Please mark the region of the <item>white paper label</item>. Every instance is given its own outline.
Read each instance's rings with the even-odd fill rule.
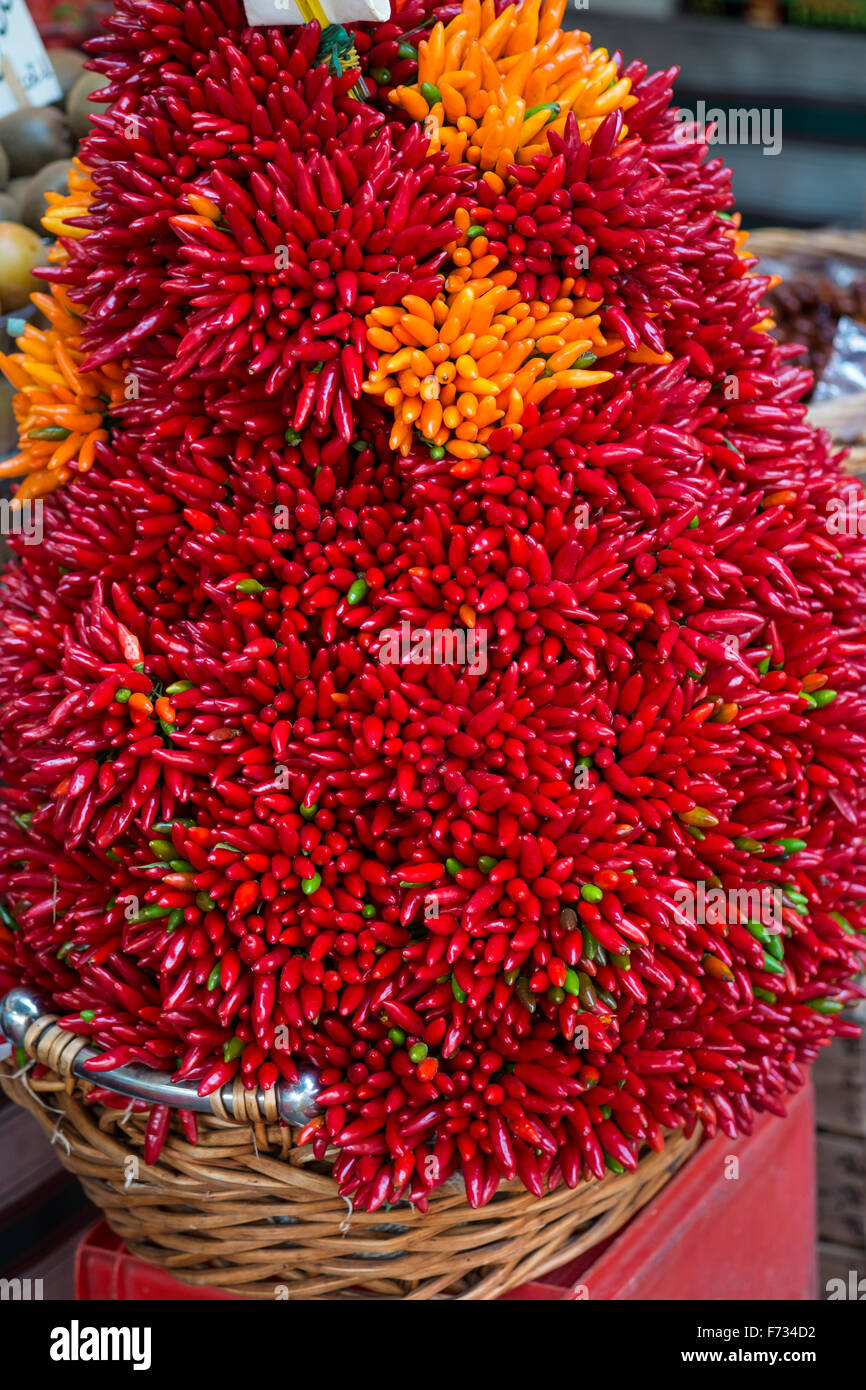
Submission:
[[[35,25],[23,0],[0,0],[0,117],[26,105],[43,106],[60,99],[62,91]]]
[[[315,7],[309,5],[309,0],[301,0],[300,4],[295,0],[244,0],[247,21],[251,25],[270,25],[283,26],[305,24],[315,13]],[[324,0],[321,9],[329,23],[344,24],[348,22],[371,21],[383,22],[391,16],[390,0]]]

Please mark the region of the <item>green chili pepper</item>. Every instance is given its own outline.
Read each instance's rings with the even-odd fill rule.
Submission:
[[[428,1046],[423,1042],[419,1042],[412,1045],[409,1049],[409,1057],[412,1062],[417,1064],[425,1060],[428,1054]]]
[[[175,848],[172,842],[164,839],[156,839],[149,842],[149,848],[159,858],[166,861],[171,860],[176,854]]]
[[[32,440],[49,441],[62,441],[69,437],[72,431],[62,426],[47,426],[42,428],[29,432],[27,437]]]
[[[804,840],[795,838],[784,838],[776,842],[782,849],[786,856],[792,855],[808,847]]]
[[[453,857],[448,857],[446,860],[446,869],[451,875],[456,877],[458,874],[464,870],[465,866]]]
[[[79,1013],[82,1020],[87,1022],[92,1021],[95,1017],[95,1009],[84,1009]]]
[[[452,993],[457,1002],[462,1003],[466,1001],[467,995],[465,991],[459,985],[454,974],[451,977],[451,983]]]
[[[388,1037],[395,1046],[402,1046],[405,1042],[406,1038],[406,1034],[404,1030],[395,1026],[390,1029],[388,1033]]]
[[[135,918],[131,919],[132,924],[139,924],[148,921],[156,920],[164,916],[168,916],[172,910],[170,907],[157,904],[150,904],[143,909]]]
[[[304,894],[309,896],[316,892],[321,885],[322,879],[317,869],[311,878],[301,880],[301,889]]]
[[[431,108],[442,101],[441,92],[437,86],[429,82],[421,83],[420,90],[420,94]]]
[[[824,1015],[839,1014],[845,1005],[840,1001],[824,997],[826,998],[815,999],[808,1002],[808,1007],[814,1011]]]
[[[132,692],[127,687],[119,687],[115,692],[114,698],[116,702],[123,704],[127,703],[131,697]]]
[[[603,890],[594,884],[586,884],[582,886],[580,891],[582,899],[590,903],[597,904],[604,898]]]
[[[243,1040],[237,1036],[233,1036],[229,1041],[224,1044],[224,1061],[231,1062],[240,1056],[244,1049],[245,1045]]]
[[[776,959],[765,950],[763,960],[763,968],[768,973],[776,975],[784,975],[785,971],[784,966],[780,961]]]
[[[365,578],[359,577],[350,587],[346,594],[346,601],[350,607],[356,606],[362,602],[369,590],[369,586]]]
[[[373,904],[366,904],[362,907],[361,912],[362,918],[369,920],[375,917],[377,909]]]
[[[845,932],[851,935],[855,935],[855,931],[849,920],[840,913],[836,911],[832,911],[830,915]]]
[[[544,110],[550,111],[548,121],[556,118],[561,113],[561,107],[559,103],[555,102],[542,103],[531,108],[525,112],[524,121]]]
[[[208,977],[206,984],[207,991],[212,991],[219,986],[221,970],[219,961],[213,968]]]
[[[264,592],[264,586],[252,577],[248,577],[237,582],[236,589],[239,593],[248,594],[258,594]]]
[[[753,920],[747,920],[744,925],[753,937],[760,942],[761,945],[768,948],[769,944],[769,934],[765,926],[760,922]]]

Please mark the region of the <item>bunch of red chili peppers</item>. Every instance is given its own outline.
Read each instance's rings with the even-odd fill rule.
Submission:
[[[495,176],[428,151],[429,133],[388,95],[417,81],[417,47],[459,11],[415,0],[351,36],[361,71],[330,62],[318,26],[245,30],[241,0],[121,0],[105,34],[90,46],[112,102],[82,150],[95,186],[84,235],[49,272],[81,307],[89,364],[122,363],[131,387],[90,472],[46,501],[44,544],[19,548],[2,581],[0,861],[0,984],[26,980],[50,991],[65,1025],[105,1051],[93,1074],[134,1059],[196,1081],[204,1095],[235,1078],[267,1089],[311,1063],[321,1072],[323,1114],[304,1133],[357,1207],[417,1203],[457,1172],[476,1206],[515,1176],[534,1193],[636,1167],[643,1145],[661,1149],[664,1129],[750,1130],[753,1110],[777,1112],[841,1021],[863,953],[866,735],[863,548],[858,529],[827,526],[853,487],[799,405],[809,379],[769,337],[759,304],[764,288],[732,219],[729,174],[696,131],[683,140],[671,102],[671,77],[613,59],[634,97],[585,138],[574,115],[549,132],[548,151]],[[392,450],[393,412],[361,388],[380,360],[368,316],[385,307],[437,328],[433,304],[482,236],[491,269],[511,270],[513,324],[550,312],[549,356],[559,352],[553,319],[596,314],[606,380],[536,393],[462,458],[416,435],[405,455]],[[385,660],[390,633],[471,634],[483,661],[436,660],[437,644]],[[172,1112],[157,1106],[149,1122],[147,1158],[158,1155]],[[772,922],[746,904],[773,902]]]

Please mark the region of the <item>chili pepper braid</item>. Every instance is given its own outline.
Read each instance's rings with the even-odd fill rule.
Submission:
[[[240,1],[123,0],[91,51],[110,103],[85,143],[70,202],[51,207],[46,332],[26,330],[6,366],[19,394],[21,500],[46,492],[43,544],[24,544],[4,576],[0,633],[0,986],[24,981],[48,990],[65,1026],[101,1048],[91,1101],[112,1104],[106,1072],[133,1059],[196,1081],[203,1095],[234,1079],[268,1090],[310,1064],[320,1071],[322,1114],[301,1133],[357,1208],[427,1201],[455,1173],[475,1206],[515,1179],[535,1194],[630,1169],[672,1129],[748,1132],[755,1111],[779,1112],[856,997],[864,928],[864,555],[858,526],[829,526],[855,487],[803,416],[809,377],[768,334],[764,289],[732,208],[729,174],[695,135],[678,139],[670,81],[561,30],[561,3],[399,5],[388,22],[323,35],[317,25],[247,30]],[[146,1160],[154,1161],[172,1123],[195,1142],[195,1117],[156,1107],[148,1118]]]

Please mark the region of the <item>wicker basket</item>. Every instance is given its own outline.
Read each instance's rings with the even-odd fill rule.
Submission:
[[[866,269],[866,232],[858,229],[838,229],[830,228],[802,230],[783,227],[763,227],[750,232],[747,247],[748,252],[757,256],[791,259],[816,268],[829,259],[843,260]]]
[[[490,1300],[571,1260],[618,1230],[660,1190],[696,1146],[699,1136],[670,1135],[663,1154],[646,1153],[636,1172],[582,1185],[574,1192],[563,1186],[537,1200],[518,1183],[504,1183],[488,1206],[472,1211],[456,1179],[434,1192],[426,1215],[407,1204],[377,1213],[356,1212],[339,1196],[326,1159],[320,1164],[294,1144],[294,1130],[279,1124],[241,1125],[211,1115],[199,1115],[199,1144],[192,1146],[174,1121],[158,1163],[143,1163],[144,1116],[84,1102],[90,1083],[49,1070],[35,1080],[31,1068],[0,1062],[0,1084],[9,1098],[31,1112],[54,1143],[62,1163],[79,1178],[87,1195],[136,1256],[165,1268],[186,1282],[262,1299]]]

